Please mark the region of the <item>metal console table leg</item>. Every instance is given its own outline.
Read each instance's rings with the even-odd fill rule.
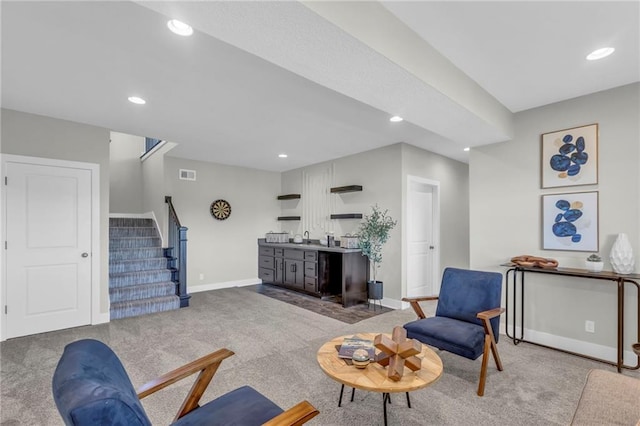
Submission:
[[[623,368],[627,369],[636,370],[640,368],[640,354],[635,366],[624,365],[624,302],[625,284],[634,285],[636,289],[637,311],[636,317],[637,327],[637,340],[640,341],[640,285],[636,280],[640,279],[640,275],[633,274],[627,275],[622,275],[609,271],[594,273],[586,270],[570,268],[562,268],[550,269],[523,267],[512,264],[502,264],[508,267],[505,278],[506,284],[505,289],[506,305],[505,309],[506,329],[506,336],[513,340],[514,345],[524,342],[533,344],[616,366],[619,373]],[[610,361],[530,341],[524,340],[525,272],[555,275],[581,278],[602,280],[616,283],[617,289],[617,358],[615,363]],[[509,331],[509,315],[510,311],[512,321],[510,335]],[[520,311],[519,319],[520,333],[516,330],[518,323],[518,310]],[[513,292],[511,306],[510,305],[510,288]],[[518,304],[518,287],[520,288],[520,299]],[[520,285],[518,286],[518,272],[520,276]]]

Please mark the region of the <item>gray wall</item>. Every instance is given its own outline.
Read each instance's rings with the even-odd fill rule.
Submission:
[[[110,155],[110,191],[109,196],[111,213],[144,213],[143,207],[142,172],[140,157],[144,149],[144,137],[136,136],[115,132],[111,132]]]
[[[640,114],[640,85],[638,83],[515,114],[515,138],[509,142],[473,149],[470,163],[471,263],[473,267],[503,271],[498,265],[516,255],[529,254],[558,259],[560,266],[584,268],[584,260],[589,253],[582,252],[541,250],[541,196],[545,194],[590,191],[599,191],[599,221],[600,253],[605,261],[605,269],[611,269],[607,258],[617,233],[627,233],[636,255],[636,271],[640,270],[640,229],[639,225],[640,209],[640,134],[638,118]],[[526,327],[532,337],[572,349],[590,350],[593,355],[610,354],[615,346],[616,316],[616,286],[604,281],[549,278],[531,273],[527,278]],[[541,189],[540,180],[541,134],[591,123],[599,123],[599,184],[549,189]],[[637,341],[635,291],[628,290],[625,311],[625,339],[628,352],[629,344]],[[596,321],[595,333],[585,333],[585,320]]]
[[[36,157],[95,163],[100,165],[100,217],[101,259],[100,283],[101,293],[101,313],[108,313],[108,224],[109,202],[109,131],[102,128],[31,114],[11,110],[3,109],[1,120],[2,153]]]
[[[280,191],[280,174],[244,168],[188,160],[165,156],[164,170],[167,194],[172,196],[172,200],[182,224],[188,228],[188,281],[189,291],[205,290],[227,285],[252,284],[258,282],[258,257],[257,238],[264,238],[265,233],[278,227],[276,219],[280,214],[280,206],[276,198]],[[224,199],[230,203],[232,210],[230,217],[224,221],[216,220],[210,213],[210,205],[216,199]],[[180,168],[194,170],[197,174],[197,181],[178,180],[178,172]]]
[[[388,209],[390,216],[397,220],[398,224],[391,232],[391,237],[383,249],[383,262],[378,274],[378,280],[385,282],[384,295],[387,304],[400,306],[400,299],[406,295],[406,272],[403,267],[404,245],[402,235],[407,174],[439,181],[441,185],[441,238],[445,241],[441,256],[441,267],[452,265],[463,267],[468,266],[468,172],[466,164],[440,156],[406,144],[401,143],[283,173],[282,186],[283,193],[301,193],[303,174],[313,174],[333,166],[333,182],[331,186],[363,185],[363,192],[332,195],[333,213],[370,213],[372,205],[377,204],[382,209]],[[338,237],[347,233],[356,234],[361,220],[330,220],[329,229]],[[282,222],[282,230],[302,234],[305,217],[301,223]],[[300,208],[283,200],[283,215],[300,214]],[[310,231],[312,238],[320,238],[326,230],[315,228]]]
[[[403,144],[403,185],[406,185],[407,175],[438,181],[440,186],[440,271],[447,266],[465,268],[469,267],[469,172],[468,165],[410,145]],[[406,187],[403,191],[406,195]]]
[[[377,278],[385,283],[384,298],[400,299],[401,266],[401,146],[397,144],[389,146],[291,171],[282,174],[282,183],[283,193],[294,192],[302,192],[302,197],[309,196],[303,192],[301,182],[303,174],[316,175],[321,170],[333,169],[333,181],[330,186],[363,185],[363,191],[359,192],[329,195],[329,200],[333,205],[332,213],[355,213],[370,214],[372,205],[377,203],[380,208],[389,210],[389,215],[398,221],[398,225],[391,232],[391,236],[383,250],[383,261],[379,269]],[[325,227],[310,227],[311,238],[317,239],[329,232],[333,232],[338,240],[341,235],[357,233],[360,221],[356,219],[339,219],[337,220],[328,220]],[[289,231],[291,227],[299,226],[292,232],[303,233],[302,224],[283,222],[282,231]],[[303,216],[304,225],[308,223]]]

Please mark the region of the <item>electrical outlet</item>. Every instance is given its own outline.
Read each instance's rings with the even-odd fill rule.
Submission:
[[[204,280],[204,274],[202,273],[199,274],[199,279],[202,280]]]
[[[587,332],[594,333],[595,331],[595,323],[594,321],[586,320],[585,323],[585,331]]]

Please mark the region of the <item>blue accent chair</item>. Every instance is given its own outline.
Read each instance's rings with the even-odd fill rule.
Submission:
[[[445,268],[439,296],[404,298],[402,300],[410,303],[419,319],[404,325],[407,332],[407,337],[412,338],[431,346],[474,360],[483,354],[479,385],[476,393],[482,397],[484,392],[489,351],[493,356],[498,370],[502,372],[503,368],[498,352],[497,345],[499,334],[499,316],[505,311],[501,306],[502,277],[501,273],[468,270],[452,268]],[[435,316],[427,318],[420,306],[419,301],[438,300]]]
[[[318,411],[308,402],[304,401],[285,411],[249,386],[243,386],[201,406],[199,401],[222,361],[235,353],[224,348],[205,356],[147,383],[136,391],[118,357],[106,344],[96,340],[86,339],[71,343],[66,346],[53,376],[52,386],[55,403],[66,425],[110,425],[133,426],[151,424],[139,400],[195,373],[200,373],[171,424],[183,426],[188,425],[301,425],[317,415]]]

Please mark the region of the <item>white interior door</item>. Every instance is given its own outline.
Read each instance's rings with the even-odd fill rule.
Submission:
[[[91,323],[91,294],[92,289],[91,272],[91,246],[92,190],[90,170],[15,162],[7,162],[6,167],[7,184],[6,189],[6,234],[7,238],[6,263],[6,333],[9,338],[83,325]]]
[[[435,282],[436,255],[437,249],[436,245],[435,206],[437,195],[433,185],[414,180],[408,181],[407,230],[407,296],[411,297],[437,294],[439,289]]]

